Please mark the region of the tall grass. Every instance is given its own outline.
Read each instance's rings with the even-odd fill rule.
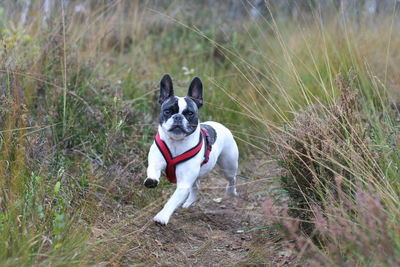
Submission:
[[[2,117],[0,168],[1,183],[0,204],[1,211],[0,216],[0,260],[2,264],[10,266],[31,265],[40,263],[47,264],[60,264],[66,261],[72,263],[81,262],[85,250],[82,246],[87,239],[88,235],[79,232],[88,230],[85,226],[77,222],[80,213],[79,208],[71,206],[70,202],[73,197],[74,192],[61,183],[64,173],[58,172],[56,179],[51,179],[48,173],[35,163],[31,157],[39,156],[36,145],[40,145],[37,138],[29,131],[34,127],[27,127],[29,111],[23,102],[18,81],[12,70],[8,70],[2,77],[3,84],[8,84],[7,92],[8,98],[3,97],[2,108]]]
[[[251,61],[238,55],[245,63],[237,66],[245,80],[251,84],[250,95],[252,103],[248,97],[238,101],[242,107],[251,112],[250,116],[264,129],[265,151],[271,151],[271,146],[275,148],[278,162],[282,170],[281,183],[289,198],[289,202],[278,208],[283,203],[278,200],[267,200],[265,206],[269,221],[280,224],[293,249],[299,257],[300,262],[308,261],[316,265],[324,264],[355,265],[397,265],[400,251],[398,230],[399,206],[399,109],[396,101],[398,69],[394,62],[400,52],[394,44],[400,42],[392,31],[382,31],[399,27],[397,18],[379,18],[377,25],[359,24],[351,18],[339,15],[335,20],[323,21],[316,14],[314,23],[288,29],[281,26],[279,21],[266,21],[280,45],[272,46],[274,42],[267,38],[260,26],[258,36],[264,36],[264,47],[255,41],[260,50],[255,50],[257,54],[263,56],[261,61]]]
[[[1,69],[2,100],[1,107],[1,173],[0,224],[1,262],[8,265],[59,264],[67,265],[101,261],[114,261],[120,259],[120,244],[113,244],[114,236],[106,236],[98,242],[96,234],[92,235],[91,227],[105,219],[99,211],[113,212],[118,203],[133,203],[138,213],[158,196],[157,190],[153,192],[143,192],[141,185],[145,166],[145,153],[154,135],[158,114],[155,98],[158,92],[157,84],[164,71],[173,74],[177,94],[185,94],[187,83],[195,75],[200,75],[206,82],[208,76],[223,75],[223,59],[215,60],[215,49],[194,32],[171,23],[163,23],[157,19],[158,14],[143,8],[139,3],[126,3],[122,1],[104,2],[94,5],[92,1],[85,2],[88,12],[81,14],[74,13],[73,6],[62,6],[57,3],[49,20],[43,21],[42,1],[32,1],[30,13],[24,26],[18,22],[21,10],[17,3],[9,2],[0,13],[2,46],[0,52],[3,62]],[[230,99],[216,89],[209,88],[206,93],[209,102],[206,120],[212,117],[223,116],[233,121],[237,114],[226,112],[220,104],[220,99]],[[239,110],[235,105],[230,104],[230,109]],[[109,231],[118,234],[119,228]]]

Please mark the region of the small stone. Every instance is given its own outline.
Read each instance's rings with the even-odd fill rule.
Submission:
[[[290,257],[292,253],[290,250],[283,250],[285,251],[281,251],[279,252],[279,256],[284,257]]]
[[[233,250],[237,250],[241,248],[240,246],[236,245],[232,245],[231,248]]]
[[[213,201],[217,203],[221,203],[222,199],[223,198],[214,198]]]

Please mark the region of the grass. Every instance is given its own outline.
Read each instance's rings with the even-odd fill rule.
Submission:
[[[371,29],[363,28],[350,19],[340,17],[338,22],[317,24],[298,29],[300,35],[290,36],[288,41],[277,26],[274,30],[278,38],[282,38],[281,47],[284,58],[283,63],[272,56],[272,62],[286,70],[282,72],[273,68],[268,74],[276,83],[272,85],[272,90],[262,83],[254,90],[261,96],[267,95],[266,101],[261,97],[265,113],[253,114],[270,134],[268,146],[272,145],[278,153],[278,160],[283,170],[281,182],[289,197],[289,209],[284,205],[281,209],[281,214],[277,212],[278,201],[267,201],[265,210],[274,223],[279,223],[290,241],[300,260],[315,264],[352,265],[387,265],[398,264],[399,237],[397,233],[399,201],[398,197],[399,173],[397,164],[399,160],[398,141],[399,128],[397,122],[399,114],[398,105],[392,103],[397,90],[388,86],[396,83],[396,66],[389,68],[391,56],[396,57],[398,52],[391,44],[398,41],[389,34],[378,39],[369,38]],[[379,42],[382,47],[387,47],[379,57],[379,50],[365,50],[371,42]],[[282,97],[278,104],[269,100],[270,92],[276,90]],[[249,63],[243,71],[261,68],[253,63]],[[393,20],[388,19],[384,25],[388,28],[393,27]],[[281,117],[284,124],[276,123],[275,117]],[[244,101],[240,105],[250,109],[248,102]],[[323,44],[317,46],[316,40]],[[248,81],[253,79],[245,75]],[[272,22],[273,27],[279,24]],[[292,88],[298,88],[296,93]]]
[[[9,1],[0,14],[1,49],[2,65],[0,70],[1,88],[0,172],[1,178],[0,207],[0,262],[7,265],[81,265],[119,262],[138,230],[132,225],[131,232],[115,243],[115,236],[127,225],[116,225],[108,235],[95,233],[95,224],[107,222],[107,216],[100,211],[111,210],[118,204],[130,203],[135,207],[137,217],[149,216],[163,188],[152,191],[142,191],[141,182],[145,176],[146,153],[155,133],[158,114],[157,96],[159,79],[166,71],[173,76],[177,94],[184,95],[191,77],[198,76],[204,81],[206,103],[202,111],[202,120],[220,120],[233,131],[238,140],[243,161],[257,150],[277,158],[282,168],[283,196],[289,196],[288,209],[276,199],[265,208],[269,219],[275,216],[299,261],[320,264],[395,264],[400,253],[398,229],[399,183],[399,150],[398,103],[394,101],[399,91],[399,38],[394,33],[399,26],[396,13],[379,16],[375,24],[339,14],[322,20],[316,12],[299,23],[293,23],[285,17],[262,18],[256,22],[244,20],[240,24],[218,29],[201,18],[208,14],[206,9],[194,15],[174,2],[169,6],[144,8],[136,2],[101,2],[84,14],[74,13],[71,6],[56,8],[52,19],[44,24],[41,14],[41,2],[32,3],[30,16],[26,25],[18,25],[20,9]],[[265,252],[258,246],[251,254],[259,260]],[[312,226],[306,231],[299,226],[300,219]],[[357,102],[348,102],[345,97],[357,93]],[[330,150],[322,149],[324,144],[330,144]]]

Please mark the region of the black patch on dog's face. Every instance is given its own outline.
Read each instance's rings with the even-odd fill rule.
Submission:
[[[160,120],[160,124],[162,124],[165,122],[175,114],[177,114],[179,111],[178,98],[176,97],[171,97],[169,98],[163,102],[161,109]]]
[[[188,97],[186,97],[184,98],[187,104],[186,108],[183,110],[182,115],[185,117],[188,122],[188,124],[187,129],[190,134],[194,132],[195,131],[197,127],[199,122],[198,115],[198,109],[196,104],[193,100]]]

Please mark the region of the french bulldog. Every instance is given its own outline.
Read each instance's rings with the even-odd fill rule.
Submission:
[[[154,218],[155,222],[162,225],[167,225],[171,215],[181,205],[186,209],[196,200],[199,187],[200,179],[213,169],[218,162],[227,180],[226,191],[229,195],[236,196],[236,177],[239,153],[237,145],[231,132],[222,124],[212,121],[200,123],[199,116],[199,110],[203,103],[203,86],[201,80],[196,76],[191,82],[186,97],[178,97],[174,95],[173,83],[169,75],[165,73],[160,82],[160,93],[158,101],[161,106],[161,110],[157,135],[149,150],[148,159],[147,177],[144,181],[145,187],[154,188],[159,184],[161,172],[165,170],[168,181],[178,184],[175,191],[162,209]]]

